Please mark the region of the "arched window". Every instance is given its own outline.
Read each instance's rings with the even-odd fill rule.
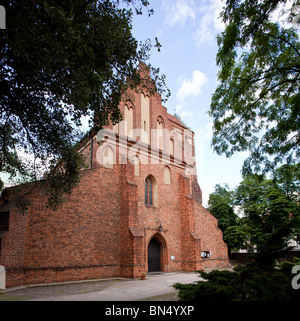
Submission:
[[[102,163],[104,168],[113,169],[114,159],[114,154],[113,150],[109,147],[106,147],[103,151],[103,156]]]
[[[171,172],[169,167],[167,166],[165,166],[164,171],[164,183],[170,185],[171,183]]]
[[[148,205],[153,205],[153,198],[152,187],[152,183],[150,179],[148,177],[145,181],[145,204]]]
[[[134,106],[131,101],[127,101],[125,104],[124,112],[124,116],[126,127],[126,131],[125,133],[127,136],[132,138],[132,132],[134,125],[133,127],[134,117]]]
[[[160,115],[157,119],[157,145],[158,149],[163,149],[163,119]]]
[[[157,184],[155,178],[151,175],[150,175],[146,178],[145,183],[145,205],[158,207],[157,206]]]
[[[171,156],[174,156],[174,140],[172,139],[170,139],[169,151]]]

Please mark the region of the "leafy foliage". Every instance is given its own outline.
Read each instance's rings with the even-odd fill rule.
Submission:
[[[293,289],[291,285],[291,281],[294,276],[291,272],[292,263],[287,262],[280,268],[274,269],[262,269],[255,264],[249,264],[243,267],[239,266],[232,271],[219,271],[215,270],[209,273],[203,272],[199,273],[204,280],[196,282],[193,284],[182,284],[178,283],[174,285],[175,289],[179,290],[179,298],[184,301],[212,302],[223,301],[221,302],[232,301],[299,301],[300,297],[300,292]]]
[[[211,302],[220,301],[230,301],[237,296],[233,287],[232,286],[234,274],[228,271],[213,271],[210,273],[204,274],[206,273],[201,272],[201,276],[205,278],[212,278],[211,282],[199,281],[193,284],[184,284],[176,283],[173,287],[179,291],[179,296],[180,300],[187,301]]]
[[[278,23],[272,22],[271,15],[282,4],[288,2],[283,0],[269,1],[232,0],[226,2],[226,7],[220,16],[227,25],[225,30],[218,38],[219,50],[217,56],[217,63],[220,68],[219,75],[220,83],[213,96],[209,114],[214,118],[214,130],[212,144],[216,152],[231,157],[235,152],[250,151],[250,156],[245,162],[243,168],[243,174],[261,171],[266,172],[271,170],[281,163],[291,163],[297,161],[300,155],[300,138],[299,134],[300,122],[300,66],[299,62],[300,54],[300,45],[298,32],[292,27],[288,28]],[[300,3],[294,1],[295,5]]]
[[[249,238],[249,233],[243,224],[239,224],[241,225],[234,225],[230,226],[225,230],[224,235],[224,241],[228,246],[229,250],[230,253],[237,252],[241,249],[248,249],[249,245],[248,245],[247,241]]]
[[[233,236],[232,233],[230,236],[225,232],[230,228],[232,231],[232,227],[237,225],[238,217],[234,212],[233,205],[234,207],[234,195],[233,191],[230,191],[228,185],[220,186],[222,185],[216,185],[213,193],[209,195],[208,205],[208,209],[211,214],[215,216],[218,220],[218,226],[224,234],[224,239],[228,246],[229,253],[241,247],[242,241],[236,239],[237,235]]]
[[[272,265],[277,257],[282,256],[290,247],[289,242],[292,238],[299,241],[300,231],[300,212],[299,201],[300,189],[299,164],[297,165],[284,165],[278,168],[269,179],[257,174],[246,176],[234,191],[230,191],[228,187],[223,188],[217,184],[214,193],[210,195],[209,201],[211,213],[220,221],[219,225],[223,232],[224,240],[228,245],[230,252],[246,249],[251,252],[258,251],[256,259],[263,265]],[[244,217],[238,218],[234,213],[233,207],[237,207]],[[231,216],[227,215],[231,212]]]
[[[144,8],[148,8],[148,14],[152,14],[147,0],[76,0],[60,1],[6,0],[1,3],[6,9],[7,17],[7,29],[0,32],[0,103],[1,109],[0,120],[0,171],[9,173],[12,178],[18,178],[20,182],[35,182],[45,175],[51,176],[51,181],[48,185],[50,197],[49,202],[50,206],[61,203],[61,195],[70,191],[79,182],[79,171],[83,164],[82,158],[76,151],[76,143],[84,136],[76,128],[81,125],[81,117],[89,117],[94,134],[105,125],[118,122],[121,118],[118,106],[122,96],[128,88],[135,88],[147,83],[152,91],[166,92],[164,78],[158,76],[159,70],[151,68],[153,80],[148,77],[143,77],[137,71],[140,62],[147,59],[152,45],[150,41],[140,45],[131,33],[133,9],[137,14],[142,14]],[[59,162],[59,170],[52,171]],[[159,50],[160,45],[157,40],[155,45]],[[155,79],[161,87],[155,86]]]
[[[246,177],[236,189],[236,204],[243,209],[245,217],[243,221],[246,231],[248,231],[249,243],[258,250],[257,260],[266,265],[272,264],[276,258],[283,255],[285,251],[289,249],[289,241],[293,238],[297,238],[300,233],[299,227],[300,209],[295,199],[299,197],[298,179],[298,175],[291,175],[299,165],[289,166],[290,171],[289,180],[289,184],[284,176],[278,175],[284,171],[287,175],[287,166],[278,169],[274,175],[277,179],[266,179],[262,176],[256,175]],[[287,191],[284,187],[287,183],[289,187],[294,186],[293,193],[291,190]],[[285,181],[285,184],[277,184],[281,181]],[[293,199],[289,196],[294,193]]]
[[[237,216],[234,212],[233,207],[233,203],[234,201],[233,196],[233,192],[229,190],[228,184],[223,187],[220,185],[215,185],[215,192],[209,195],[208,205],[208,209],[218,220],[218,225],[220,229],[224,232],[228,227],[236,224]]]

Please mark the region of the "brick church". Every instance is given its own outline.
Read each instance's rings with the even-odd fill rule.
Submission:
[[[82,169],[81,181],[56,212],[45,207],[46,199],[41,189],[34,189],[31,198],[32,202],[26,215],[21,215],[15,208],[11,198],[14,187],[6,189],[0,202],[0,266],[6,287],[33,284],[118,277],[139,278],[141,274],[151,272],[194,271],[204,268],[224,267],[229,265],[226,245],[216,219],[202,206],[202,193],[197,181],[195,158],[194,133],[179,118],[168,113],[166,108],[162,106],[161,97],[158,93],[151,95],[145,86],[139,92],[131,91],[131,99],[124,99],[119,106],[124,120],[116,125],[108,126],[93,137],[86,137],[81,143],[80,151],[86,156],[87,168]]]

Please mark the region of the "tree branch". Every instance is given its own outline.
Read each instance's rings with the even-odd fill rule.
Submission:
[[[294,49],[298,56],[300,56],[300,54],[296,47],[288,41],[287,40],[275,35],[269,33],[261,32],[263,34],[267,36],[268,36],[279,39],[280,40],[288,44]]]

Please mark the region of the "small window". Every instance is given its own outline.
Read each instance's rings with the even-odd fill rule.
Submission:
[[[132,136],[133,134],[133,128],[134,114],[134,110],[133,106],[131,102],[127,102],[125,106],[124,116],[125,120],[126,132],[127,136],[133,138]]]
[[[174,140],[172,139],[170,139],[170,143],[169,147],[170,155],[173,156],[174,156]]]
[[[7,213],[0,213],[0,231],[8,231],[9,229],[9,212],[5,212]],[[1,234],[0,236],[1,238]]]
[[[146,179],[145,184],[145,204],[148,205],[152,206],[153,204],[153,200],[152,185],[151,181],[148,177],[148,179]]]
[[[114,161],[114,153],[112,149],[108,147],[106,147],[103,151],[103,161],[102,159],[103,166],[104,168],[113,169]]]
[[[162,150],[163,148],[163,119],[160,115],[157,119],[157,145],[158,149]]]
[[[201,258],[210,258],[210,251],[202,251],[201,254]]]
[[[165,166],[164,171],[164,182],[165,184],[170,185],[171,183],[171,172],[169,167],[167,166]]]
[[[0,257],[1,255],[1,244],[2,238],[9,230],[9,212],[5,212],[7,213],[0,213]]]
[[[157,207],[158,205],[158,199],[157,184],[155,178],[151,175],[150,175],[146,178],[145,183],[145,205]]]

